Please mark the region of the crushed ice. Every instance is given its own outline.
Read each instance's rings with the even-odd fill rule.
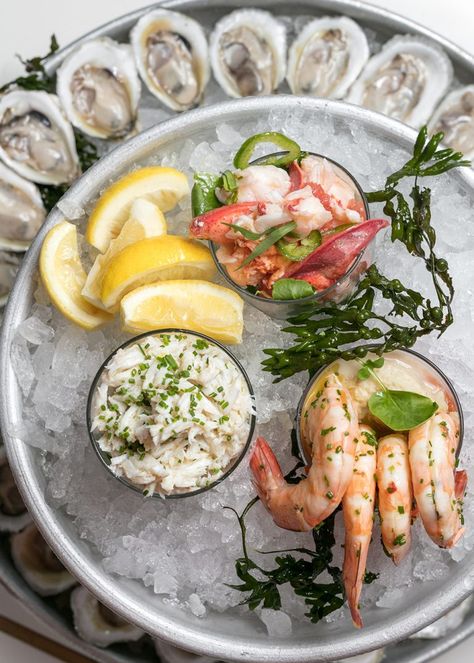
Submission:
[[[225,482],[199,497],[168,502],[142,499],[109,476],[96,458],[89,442],[85,422],[85,410],[89,386],[102,360],[125,339],[116,322],[104,331],[88,333],[71,325],[50,306],[43,290],[39,286],[30,314],[17,330],[12,350],[13,365],[24,397],[23,422],[14,432],[25,442],[39,448],[39,460],[47,482],[47,501],[66,512],[81,539],[97,550],[108,573],[137,580],[168,602],[173,602],[204,620],[211,611],[224,611],[238,604],[243,597],[227,584],[235,582],[234,561],[241,553],[240,533],[233,514],[221,508],[227,504],[240,511],[254,494],[245,461]],[[404,161],[407,155],[398,145],[375,136],[355,123],[312,115],[302,109],[288,113],[276,110],[254,122],[232,121],[173,142],[166,154],[157,154],[150,162],[175,166],[189,172],[194,167],[211,171],[229,167],[233,153],[245,137],[264,130],[280,130],[300,142],[304,148],[328,155],[347,167],[367,191],[382,186],[385,177]],[[455,384],[464,407],[466,429],[461,462],[474,478],[474,403],[472,399],[473,371],[465,361],[474,355],[472,328],[474,267],[474,229],[471,198],[452,174],[433,183],[433,217],[441,248],[450,264],[457,291],[454,309],[456,324],[440,339],[424,339],[416,347],[445,370]],[[277,347],[290,342],[277,323],[246,305],[244,343],[233,350],[248,371],[256,393],[260,434],[264,434],[275,448],[285,470],[292,466],[289,441],[295,409],[307,379],[301,374],[276,385],[259,367],[262,347]],[[474,545],[474,497],[470,488],[466,501],[466,536],[451,553],[434,547],[417,522],[411,555],[397,570],[384,555],[375,530],[367,568],[381,574],[376,582],[364,588],[363,605],[391,606],[406,599],[410,586],[444,579],[453,560],[461,560]],[[309,536],[279,530],[258,504],[248,518],[248,541],[250,550],[273,549],[311,545]],[[392,245],[387,236],[379,239],[378,263],[386,273],[404,274],[407,284],[430,283],[425,271],[398,245]],[[289,634],[293,623],[304,620],[304,605],[286,587],[282,590],[283,613],[263,610],[258,615],[271,635]],[[190,212],[187,200],[170,217],[170,231],[184,231]],[[329,622],[339,623],[347,613],[342,610],[328,617]],[[62,210],[74,219],[79,211],[71,206]],[[336,545],[337,563],[343,554]],[[342,529],[338,520],[337,531],[340,542]],[[267,556],[261,564],[273,563]],[[233,608],[238,614],[247,608]],[[374,207],[373,215],[383,213]]]

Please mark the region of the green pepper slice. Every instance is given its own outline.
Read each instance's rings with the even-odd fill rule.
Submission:
[[[277,248],[280,253],[287,258],[293,261],[302,261],[318,247],[321,245],[322,237],[319,230],[312,230],[308,236],[297,243],[290,243],[280,239],[277,243]]]
[[[235,156],[233,162],[236,169],[243,169],[248,166],[254,151],[258,144],[268,142],[276,145],[286,152],[286,154],[280,155],[269,155],[265,160],[261,161],[259,165],[272,165],[284,168],[300,157],[301,153],[301,148],[295,141],[278,132],[264,132],[253,136],[247,139],[240,147]]]

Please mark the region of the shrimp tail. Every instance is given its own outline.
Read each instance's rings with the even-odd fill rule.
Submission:
[[[253,483],[257,493],[265,507],[272,516],[275,523],[282,528],[295,531],[306,531],[312,529],[312,525],[305,522],[301,510],[296,507],[288,494],[288,485],[285,480],[278,462],[271,448],[263,437],[258,437],[249,463],[253,478]],[[295,486],[290,486],[290,490]]]
[[[257,493],[264,504],[267,505],[271,492],[281,487],[285,482],[280,466],[271,448],[267,442],[263,437],[258,437],[250,460],[250,468],[253,475],[253,483]]]
[[[365,574],[366,562],[368,549],[364,549],[362,545],[353,544],[345,547],[344,574],[344,581],[346,597],[350,610],[353,623],[356,628],[363,628],[363,623],[360,612],[359,603],[360,597]],[[352,569],[356,572],[347,574],[347,569]]]

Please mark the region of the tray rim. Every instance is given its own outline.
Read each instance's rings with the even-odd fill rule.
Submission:
[[[2,427],[10,461],[21,492],[39,527],[49,544],[75,576],[106,605],[128,620],[133,613],[133,622],[148,632],[177,646],[186,641],[187,648],[202,654],[233,660],[273,661],[277,650],[281,661],[287,663],[310,663],[316,654],[323,660],[329,660],[367,651],[401,640],[440,617],[465,598],[472,591],[460,578],[461,567],[457,568],[451,587],[445,589],[442,609],[435,601],[424,598],[416,601],[409,618],[400,616],[388,625],[369,627],[358,635],[355,643],[353,635],[341,637],[335,647],[334,642],[321,644],[305,642],[297,646],[267,646],[259,642],[248,644],[243,637],[232,640],[217,633],[203,633],[189,624],[179,624],[167,615],[148,610],[130,593],[124,591],[125,582],[121,582],[100,572],[99,566],[88,567],[80,547],[74,544],[58,521],[56,511],[45,501],[44,492],[37,481],[31,482],[28,468],[31,463],[32,450],[24,444],[18,444],[17,439],[10,431],[9,420],[14,418],[14,407],[3,397],[1,404]],[[151,140],[164,133],[170,138],[201,120],[216,120],[227,113],[243,113],[258,110],[295,105],[321,112],[329,111],[336,117],[359,118],[365,127],[369,123],[375,125],[381,133],[407,146],[413,142],[417,132],[404,125],[377,114],[340,102],[281,96],[224,102],[218,105],[194,110],[187,114],[167,120],[115,149],[94,166],[74,184],[66,195],[72,199],[95,187],[99,178],[115,176],[110,169],[113,165],[116,174],[130,159],[132,151],[134,161],[142,158],[135,146],[141,146],[144,151]],[[32,286],[31,272],[36,264],[41,243],[46,233],[62,216],[57,207],[51,213],[24,260],[5,314],[5,324],[2,330],[0,368],[1,373],[0,392],[16,394],[18,403],[18,386],[10,364],[9,349],[17,323],[25,316],[26,300],[21,291],[31,294]],[[474,172],[454,173],[455,178],[474,188]],[[111,587],[120,603],[115,603],[111,597]]]

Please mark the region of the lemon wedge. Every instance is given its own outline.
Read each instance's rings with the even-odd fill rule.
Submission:
[[[122,323],[127,332],[140,332],[169,327],[174,327],[193,331],[207,335],[224,343],[233,344],[242,342],[243,322],[243,300],[233,291],[217,284],[199,280],[174,280],[149,284],[136,289],[131,292],[122,299],[120,308]]]
[[[189,184],[185,174],[173,168],[157,166],[142,168],[127,175],[116,182],[105,191],[98,201],[89,218],[85,239],[102,253],[106,251],[112,239],[116,238],[129,216],[133,201],[137,198],[145,198],[156,205],[164,212],[171,210],[181,198],[189,193]]]
[[[83,328],[89,330],[97,328],[110,320],[111,316],[93,306],[82,297],[81,292],[86,280],[86,274],[81,263],[78,250],[77,230],[75,225],[68,222],[63,221],[51,229],[45,238],[41,249],[39,265],[41,278],[53,304],[66,317]]]
[[[195,241],[172,235],[166,235],[159,237],[143,239],[123,249],[109,261],[103,277],[101,296],[103,306],[108,310],[116,310],[121,299],[124,295],[138,287],[145,284],[163,280],[186,279],[210,279],[214,276],[216,269],[210,251],[205,247]]]
[[[144,198],[138,198],[132,204],[129,218],[124,224],[117,238],[111,241],[109,246],[105,253],[98,255],[87,277],[82,293],[84,298],[98,308],[104,308],[101,299],[101,293],[103,277],[109,261],[125,247],[145,238],[158,236],[166,234],[167,228],[165,217],[157,205]]]

